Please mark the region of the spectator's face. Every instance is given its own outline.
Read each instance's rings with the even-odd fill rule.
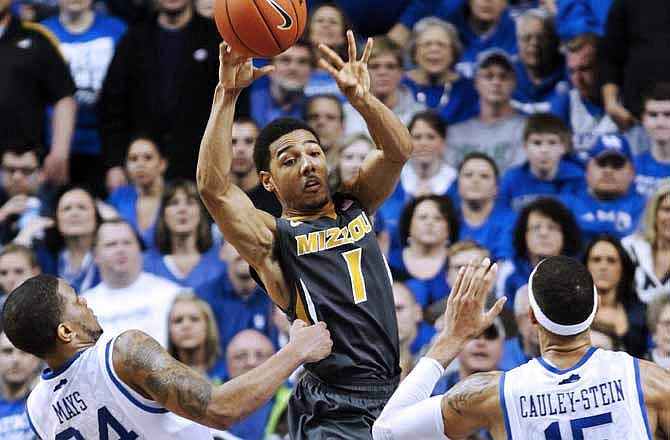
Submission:
[[[231,379],[239,376],[262,364],[274,354],[274,349],[272,344],[268,338],[259,332],[252,330],[243,330],[232,339],[228,347],[226,356],[229,375]]]
[[[470,0],[470,9],[474,17],[478,20],[486,22],[493,22],[498,20],[503,12],[507,5],[507,0]]]
[[[447,282],[449,286],[454,286],[459,270],[473,260],[480,261],[484,258],[490,256],[487,252],[482,249],[472,248],[474,249],[468,249],[457,252],[449,256],[447,274]]]
[[[0,256],[0,286],[3,292],[8,293],[12,291],[22,283],[28,279],[39,274],[40,270],[39,266],[31,266],[29,258],[22,252],[13,252]]]
[[[164,211],[165,221],[168,231],[172,234],[179,236],[187,236],[196,233],[199,224],[201,220],[201,212],[199,203],[194,197],[190,197],[184,190],[178,190],[171,199],[168,200]]]
[[[309,48],[301,46],[292,46],[284,52],[273,59],[275,70],[269,74],[271,81],[276,83],[285,90],[294,92],[303,90],[309,79],[312,70],[311,61],[311,54]]]
[[[247,122],[241,123],[234,123],[232,130],[232,146],[233,150],[232,167],[232,172],[239,176],[244,176],[255,171],[255,166],[253,158],[254,147],[258,134],[258,129],[253,123]]]
[[[204,346],[207,334],[207,323],[204,315],[196,302],[183,300],[176,302],[169,315],[169,337],[177,349],[184,350],[190,350],[199,348]]]
[[[129,225],[125,223],[107,223],[100,226],[97,236],[96,251],[96,262],[101,268],[113,274],[124,275],[132,273],[141,269],[142,259],[140,246],[134,233]]]
[[[324,149],[328,150],[341,138],[344,131],[344,126],[339,102],[336,102],[329,98],[316,98],[311,103],[306,112],[306,121],[317,133]]]
[[[160,154],[159,150],[153,142],[143,139],[139,139],[131,144],[128,151],[126,164],[128,173],[131,180],[134,184],[143,187],[148,187],[155,183],[157,179],[162,178],[166,168],[166,163]]]
[[[372,150],[372,146],[367,142],[363,140],[357,140],[341,150],[340,154],[339,165],[340,177],[343,182],[349,181],[350,180],[357,176],[362,165],[369,152]]]
[[[616,154],[607,154],[590,160],[587,165],[587,171],[586,175],[588,186],[598,198],[606,199],[619,197],[626,193],[630,187],[634,177],[634,170],[632,164],[626,159]]]
[[[592,346],[603,349],[608,350],[613,350],[614,346],[612,338],[608,335],[604,333],[597,330],[591,329],[590,332],[590,337]]]
[[[653,340],[658,348],[663,353],[670,356],[670,305],[666,305],[659,315],[655,329],[652,329]]]
[[[537,325],[531,322],[529,314],[529,308],[528,293],[522,294],[524,299],[521,302],[520,310],[515,312],[515,319],[519,333],[524,341],[528,341],[532,345],[539,348],[539,337]],[[517,295],[521,294],[520,291]]]
[[[443,136],[424,120],[419,119],[415,122],[410,131],[413,145],[412,161],[418,165],[428,167],[435,163],[442,161],[445,144],[445,140]]]
[[[195,0],[195,7],[197,12],[204,17],[213,18],[214,14],[214,10],[215,0]]]
[[[323,6],[314,13],[309,24],[309,39],[311,43],[315,45],[320,44],[324,44],[332,48],[345,44],[345,32],[343,18],[340,12],[336,9],[330,6]]]
[[[489,66],[478,70],[476,75],[475,86],[481,100],[491,105],[499,105],[508,103],[516,86],[516,82],[514,73],[499,65],[493,64]]]
[[[23,154],[16,154],[10,151],[6,151],[2,156],[2,181],[4,189],[10,197],[19,194],[34,194],[37,190],[40,182],[39,175],[39,164],[36,155],[32,152],[27,152]]]
[[[63,194],[59,201],[57,206],[56,217],[59,231],[65,237],[90,236],[94,234],[96,226],[96,210],[95,203],[89,194],[80,189],[74,189]]]
[[[92,9],[92,0],[58,0],[60,10],[69,13],[78,13]]]
[[[589,99],[593,98],[596,93],[597,95],[596,52],[594,46],[586,45],[576,52],[567,52],[566,61],[572,84],[579,93],[581,97]]]
[[[413,340],[416,336],[417,326],[421,320],[422,316],[421,308],[416,302],[413,294],[405,285],[394,283],[392,287],[393,291],[396,315],[398,323],[398,333],[401,346],[408,347],[412,344]]]
[[[252,279],[249,270],[249,264],[245,259],[241,257],[239,253],[233,246],[227,243],[222,247],[223,259],[226,263],[228,276],[231,280],[235,280],[241,282],[248,282]]]
[[[593,278],[595,286],[600,293],[608,293],[616,288],[621,278],[622,272],[622,262],[616,249],[610,242],[601,241],[592,247],[587,259],[587,267]]]
[[[534,211],[529,214],[525,236],[526,244],[529,253],[531,257],[547,257],[560,255],[563,249],[564,239],[560,225],[548,217],[538,212]]]
[[[540,174],[540,177],[545,176],[550,176],[555,173],[559,166],[560,160],[566,152],[566,147],[559,135],[550,133],[531,133],[528,137],[524,144],[526,150],[526,154],[531,168]]]
[[[421,245],[446,246],[449,235],[449,225],[447,220],[440,211],[436,202],[431,200],[425,200],[418,204],[415,208],[410,224],[409,235],[409,239]]]
[[[664,145],[670,142],[670,100],[647,100],[645,106],[643,116],[643,124],[645,129],[653,141]]]
[[[0,379],[7,385],[13,387],[19,387],[36,377],[40,362],[38,358],[15,348],[3,332],[0,336]]]
[[[389,96],[396,92],[400,84],[402,77],[402,67],[395,56],[389,53],[382,53],[369,60],[368,67],[370,78],[370,90],[376,97],[384,97]]]
[[[416,41],[415,61],[419,69],[424,71],[431,76],[442,75],[452,65],[455,60],[453,58],[453,50],[452,43],[447,33],[442,27],[436,26],[431,26],[418,35]]]
[[[165,13],[169,15],[177,15],[185,11],[191,4],[192,0],[158,0],[158,10]]]
[[[462,199],[476,201],[486,201],[493,200],[497,194],[497,183],[495,173],[492,167],[486,160],[480,159],[469,159],[462,167],[458,179],[458,192]]]
[[[459,356],[460,361],[465,370],[471,373],[484,372],[495,370],[502,356],[504,341],[495,326],[490,326],[482,335],[467,342],[463,350]]]
[[[4,19],[11,11],[11,6],[12,0],[0,0],[0,20]]]
[[[518,40],[519,52],[519,56],[523,64],[531,68],[537,68],[541,66],[548,57],[547,53],[549,50],[550,36],[548,31],[541,20],[533,17],[529,17],[523,23],[519,31]]]
[[[670,196],[666,195],[660,199],[657,207],[656,216],[656,229],[657,239],[662,239],[670,241]]]

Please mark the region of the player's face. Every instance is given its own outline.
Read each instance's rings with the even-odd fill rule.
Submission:
[[[566,61],[572,84],[582,97],[589,99],[593,97],[594,93],[597,93],[596,74],[596,52],[594,47],[587,45],[574,52],[567,52]]]
[[[597,243],[592,247],[587,259],[587,267],[593,278],[596,287],[600,294],[612,292],[617,286],[621,279],[622,269],[621,259],[615,247],[609,242],[602,241]]]
[[[363,140],[357,140],[341,150],[339,161],[339,167],[340,177],[343,182],[349,181],[350,180],[357,176],[364,161],[368,154],[374,148],[369,143]]]
[[[232,172],[239,176],[244,176],[250,173],[255,173],[255,166],[253,158],[254,145],[258,135],[258,129],[253,123],[247,122],[241,123],[234,123],[232,130],[232,146],[233,150],[232,167]]]
[[[479,20],[487,22],[497,21],[507,5],[507,0],[470,0],[470,8],[474,16]]]
[[[227,360],[228,371],[231,378],[237,377],[259,366],[274,354],[274,349],[269,339],[256,331],[244,331],[233,338],[229,345],[226,356]]]
[[[171,234],[182,236],[196,233],[202,215],[199,203],[195,198],[190,196],[184,190],[178,190],[167,202],[164,213],[165,222],[168,230]]]
[[[663,144],[670,142],[670,100],[647,100],[645,106],[643,117],[643,124],[645,129],[653,141]]]
[[[627,160],[622,161],[615,159],[610,161],[605,154],[605,158],[600,157],[589,161],[587,165],[587,171],[586,176],[589,189],[594,192],[596,196],[604,199],[617,197],[626,193],[629,189],[634,177],[634,170],[632,164]]]
[[[32,267],[28,258],[21,252],[13,252],[0,256],[0,286],[5,293],[9,293],[26,280],[39,274],[39,267]]]
[[[325,44],[333,48],[341,45],[345,43],[345,32],[342,14],[335,8],[328,6],[323,6],[316,11],[312,16],[309,25],[309,39],[312,44]]]
[[[318,98],[312,101],[306,113],[306,121],[317,133],[324,149],[328,150],[333,147],[342,136],[344,129],[342,117],[339,104],[328,98]]]
[[[284,52],[273,59],[273,64],[276,69],[269,74],[271,81],[276,83],[283,89],[292,92],[298,92],[303,90],[309,79],[312,69],[312,60],[309,48],[302,46],[292,46]]]
[[[313,134],[305,130],[296,130],[281,137],[270,145],[270,176],[261,174],[262,178],[271,180],[271,187],[284,207],[299,212],[314,212],[319,210],[327,204],[330,197],[328,187],[328,167],[324,153]]]
[[[102,334],[103,331],[94,313],[87,305],[85,298],[77,295],[73,289],[63,281],[59,279],[59,292],[64,298],[65,308],[64,306],[62,321],[68,323],[76,334],[77,338],[79,342],[96,342]]]
[[[392,287],[394,296],[395,309],[398,325],[398,333],[401,346],[408,347],[412,344],[413,340],[416,336],[417,330],[417,326],[421,319],[421,307],[415,302],[413,294],[408,288],[401,284],[394,283]]]
[[[166,168],[166,162],[161,156],[157,147],[153,142],[143,139],[138,139],[130,145],[127,156],[126,165],[130,180],[135,184],[141,187],[149,187],[155,183],[157,179],[161,178]]]
[[[96,261],[102,270],[121,277],[125,277],[128,274],[139,272],[142,260],[140,246],[135,235],[128,224],[122,223],[110,223],[101,225],[98,231],[96,245],[95,249],[96,253]]]
[[[2,184],[9,197],[20,194],[35,194],[39,185],[39,171],[38,160],[33,152],[27,152],[23,154],[16,154],[7,150],[2,156]]]
[[[93,236],[96,226],[96,211],[95,202],[88,193],[80,189],[74,189],[63,194],[58,203],[56,214],[58,228],[61,234],[66,237]]]
[[[653,339],[658,349],[666,356],[670,356],[670,305],[666,305],[659,315],[658,321],[655,329],[652,329]]]
[[[476,338],[469,341],[465,346],[459,357],[459,359],[465,369],[471,373],[484,372],[495,370],[502,356],[504,340],[497,330],[492,330],[489,328],[483,334]]]
[[[84,11],[90,10],[92,7],[92,0],[59,0],[58,3],[61,11],[69,13],[80,13]]]
[[[658,238],[661,238],[666,240],[670,240],[670,196],[666,195],[660,199],[657,207],[656,216],[656,233]]]
[[[171,311],[169,317],[169,337],[177,349],[183,350],[196,349],[204,346],[207,334],[207,323],[204,315],[196,302],[192,301],[177,301]]]
[[[566,147],[559,135],[550,133],[531,133],[524,144],[527,156],[531,169],[538,173],[540,177],[550,177],[555,174],[559,166],[560,161],[566,151]]]
[[[5,333],[0,333],[0,380],[10,387],[19,387],[34,378],[40,365],[39,359],[14,347],[7,337]]]
[[[424,120],[419,119],[413,125],[410,131],[413,145],[412,158],[412,162],[420,166],[432,166],[436,161],[441,162],[443,153],[445,146],[445,140],[443,136]]]
[[[389,53],[382,53],[369,60],[368,67],[370,78],[370,90],[375,97],[383,98],[390,96],[398,90],[402,76],[402,67],[395,56]]]
[[[514,73],[499,65],[493,64],[485,68],[478,69],[475,80],[475,87],[481,99],[485,102],[492,105],[498,105],[508,103],[516,86],[516,81]]]
[[[542,65],[548,55],[549,49],[549,34],[541,19],[529,17],[523,23],[518,34],[519,56],[524,65],[532,68],[536,68]]]
[[[446,246],[448,239],[450,226],[445,216],[440,212],[439,207],[435,201],[429,200],[424,200],[416,206],[410,223],[409,234],[409,238],[421,245],[432,246]]]
[[[541,258],[560,255],[563,249],[564,239],[561,226],[550,218],[536,211],[530,213],[528,219],[525,237],[528,252],[532,258]]]
[[[416,44],[415,57],[417,66],[426,73],[431,76],[444,74],[454,61],[453,52],[453,46],[448,34],[442,27],[436,26],[430,26],[417,36]]]
[[[469,159],[462,167],[458,179],[458,192],[462,199],[476,201],[486,201],[493,200],[497,194],[497,183],[494,170],[486,160],[480,159]]]

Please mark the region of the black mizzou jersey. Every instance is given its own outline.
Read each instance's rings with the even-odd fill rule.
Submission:
[[[307,365],[309,371],[330,384],[350,384],[385,381],[395,378],[399,373],[399,342],[390,271],[379,246],[370,220],[357,201],[346,195],[336,194],[334,198],[335,213],[317,219],[299,218],[277,218],[278,239],[276,253],[288,285],[292,290],[289,320],[298,318],[310,323],[325,320],[334,343],[331,355],[318,363]]]

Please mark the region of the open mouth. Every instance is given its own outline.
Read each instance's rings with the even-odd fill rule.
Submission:
[[[311,178],[306,181],[304,188],[307,191],[317,191],[320,186],[320,181],[315,178]]]

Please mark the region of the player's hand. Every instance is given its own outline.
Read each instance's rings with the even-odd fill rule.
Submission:
[[[261,68],[254,67],[252,59],[234,52],[225,41],[220,44],[220,52],[219,57],[220,61],[219,78],[219,83],[223,86],[224,90],[238,92],[244,88],[248,87],[252,82],[273,70],[275,66],[265,66]]]
[[[490,260],[486,258],[479,262],[471,262],[460,270],[451,292],[447,300],[447,305],[444,317],[444,327],[437,340],[427,355],[443,363],[448,363],[462,348],[467,341],[477,336],[493,323],[494,319],[502,311],[506,298],[501,297],[489,311],[485,310],[486,299],[495,281],[498,268],[497,264],[490,265]]]
[[[318,361],[328,356],[331,352],[333,343],[330,336],[330,332],[327,330],[325,322],[319,322],[315,325],[309,326],[303,321],[296,319],[290,329],[290,344],[292,344],[302,362],[307,363]]]
[[[347,33],[349,61],[345,63],[335,51],[321,43],[318,47],[324,57],[319,60],[319,66],[330,74],[336,81],[340,89],[350,102],[354,105],[365,97],[369,91],[370,85],[370,78],[367,65],[371,52],[373,44],[372,38],[368,38],[360,60],[357,60],[357,53],[356,44],[353,32],[350,29]]]

